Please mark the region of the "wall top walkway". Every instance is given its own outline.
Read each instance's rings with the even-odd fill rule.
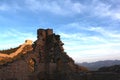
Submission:
[[[21,48],[19,48],[14,52],[9,54],[1,53],[0,54],[0,58],[12,58],[16,56],[20,53],[21,53],[21,52],[24,48],[24,47],[28,45],[32,45],[33,41],[31,40],[26,40],[25,43],[24,43],[19,47]]]

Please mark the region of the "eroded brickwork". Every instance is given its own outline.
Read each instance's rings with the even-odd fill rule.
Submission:
[[[19,58],[17,58],[10,63],[5,64],[0,66],[0,80],[74,80],[73,74],[76,75],[79,71],[78,66],[75,65],[73,60],[64,52],[63,45],[64,45],[60,39],[60,36],[55,34],[52,29],[38,29],[37,32],[37,39],[32,46],[33,48],[33,50],[29,52],[28,52],[24,55],[20,55]],[[31,41],[27,41],[25,42],[31,43]],[[79,80],[79,78],[77,79],[76,77],[76,80]]]

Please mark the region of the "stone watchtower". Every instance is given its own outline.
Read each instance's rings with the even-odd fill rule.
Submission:
[[[50,77],[54,78],[58,75],[67,74],[67,72],[71,72],[71,70],[69,64],[71,62],[75,62],[70,58],[68,56],[64,51],[63,46],[62,48],[63,44],[61,40],[60,41],[60,36],[55,34],[54,34],[52,29],[38,29],[37,32],[37,39],[34,43],[33,48],[34,49],[33,52],[34,52],[33,54],[35,55],[34,58],[35,61],[37,66],[35,70],[39,71],[39,76],[42,76],[44,74],[45,77],[42,79],[47,78],[52,78]],[[54,75],[53,77],[53,74],[57,74],[56,76]]]
[[[37,32],[37,39],[33,44],[31,40],[26,40],[24,44],[20,47],[21,52],[17,55],[16,55],[12,58],[5,58],[5,61],[1,60],[2,65],[0,65],[0,80],[82,80],[84,79],[80,79],[79,71],[79,66],[75,65],[73,60],[64,52],[63,45],[64,45],[60,39],[60,35],[56,35],[53,31],[52,29],[38,29]],[[4,65],[3,63],[4,61]]]

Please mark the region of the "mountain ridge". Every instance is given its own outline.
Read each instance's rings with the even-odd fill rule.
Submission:
[[[85,66],[86,67],[90,70],[96,70],[102,67],[108,67],[114,65],[120,65],[120,60],[103,60],[103,61],[89,62],[77,63],[79,65]]]

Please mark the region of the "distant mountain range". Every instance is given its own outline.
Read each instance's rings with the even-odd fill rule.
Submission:
[[[94,70],[92,71],[97,70],[102,67],[106,67],[116,65],[120,65],[120,60],[103,60],[105,61],[100,61],[88,63],[89,62],[78,63],[78,64],[86,67],[90,70]]]

